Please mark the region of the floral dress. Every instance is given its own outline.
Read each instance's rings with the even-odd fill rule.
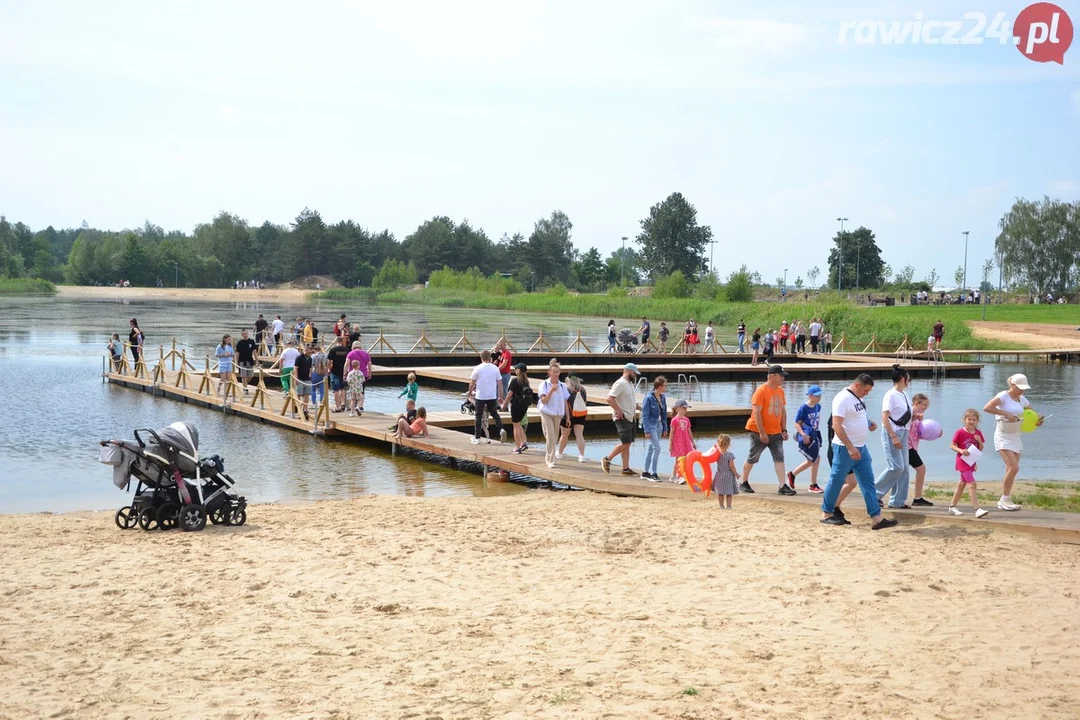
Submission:
[[[690,421],[688,417],[677,415],[670,420],[670,444],[671,456],[675,458],[684,457],[695,449],[690,433]]]

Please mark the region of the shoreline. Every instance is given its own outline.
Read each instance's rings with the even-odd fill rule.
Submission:
[[[380,496],[284,507],[253,506],[243,528],[210,527],[201,533],[120,531],[107,514],[0,516],[0,547],[11,570],[0,580],[5,636],[0,715],[16,718],[50,716],[279,717],[300,715],[350,717],[592,717],[609,714],[630,718],[729,716],[862,718],[868,716],[1074,716],[1080,680],[1073,640],[1080,631],[1080,599],[1072,584],[1080,568],[1077,548],[970,525],[910,520],[884,533],[873,532],[853,505],[849,529],[820,525],[807,507],[735,500],[733,512],[718,511],[714,502],[667,503],[586,493],[531,493],[513,498],[417,498]],[[1011,558],[1023,558],[1024,573],[1016,573]]]
[[[58,285],[56,297],[75,299],[118,300],[142,300],[165,299],[198,302],[266,302],[276,301],[294,304],[315,304],[308,297],[317,291],[311,289],[282,288],[250,289],[237,290],[230,288],[165,288],[143,287],[122,288],[102,286],[80,286]]]

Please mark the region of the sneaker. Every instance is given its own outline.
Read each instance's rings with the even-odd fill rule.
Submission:
[[[796,486],[796,478],[793,472],[787,472],[787,477],[790,488],[794,489]]]
[[[611,461],[607,457],[601,458],[601,465],[604,472],[610,474],[611,466]]]
[[[555,460],[558,461],[563,459],[563,454],[560,453],[556,453],[555,456]]]
[[[355,416],[355,413],[351,410],[348,411],[348,416],[351,417]]]
[[[687,484],[687,482],[685,478],[680,476],[675,479],[675,484],[679,485],[683,485]]]
[[[624,476],[631,476],[637,473],[630,468],[628,467],[622,469],[621,474]]]
[[[584,455],[580,455],[582,456],[579,456],[578,461],[580,463],[584,463],[586,462],[586,458]]]
[[[648,478],[647,479],[648,481],[654,483],[659,483],[663,481],[655,474],[650,474]]]
[[[949,514],[955,516],[962,516],[963,512],[955,506],[951,506],[947,509]]]
[[[490,444],[493,442],[492,441],[489,436],[482,439],[486,444]]]
[[[521,446],[523,452],[529,449],[527,442]]]
[[[749,484],[748,482],[742,482],[739,487],[740,492],[750,494],[754,494],[755,492]]]
[[[912,507],[933,507],[933,503],[921,497],[915,498],[912,502]]]
[[[778,493],[780,495],[789,496],[793,496],[797,494],[794,489],[786,485],[779,486]]]
[[[975,513],[975,518],[982,518],[989,515],[989,511],[983,508],[978,508]]]
[[[1021,509],[1020,505],[1014,503],[1009,499],[1003,498],[998,501],[997,506],[999,510],[1010,512],[1017,511]]]
[[[838,526],[842,526],[848,523],[844,519],[834,514],[830,516],[822,519],[819,521],[823,524]]]
[[[823,494],[825,490],[816,484],[813,484],[809,487],[808,491],[813,494]]]
[[[640,479],[651,481],[652,477],[650,473],[643,471],[640,475]]]
[[[480,444],[481,440],[478,438],[476,438],[475,437],[471,439],[471,444],[476,445]]]
[[[515,454],[520,454],[523,452],[523,448],[524,447],[520,446],[515,448],[511,451]]]
[[[549,469],[553,469],[556,467],[554,462],[548,462],[546,464],[548,468]]]
[[[500,442],[506,442],[507,438],[507,434],[505,429],[501,429],[499,434],[500,440]]]

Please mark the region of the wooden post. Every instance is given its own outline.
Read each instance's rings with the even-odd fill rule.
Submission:
[[[497,342],[502,342],[511,352],[516,354],[518,350],[514,346],[507,338],[505,332],[505,328],[503,328],[501,332],[501,336]]]
[[[897,349],[896,352],[900,352],[904,350],[909,349],[908,340],[908,336],[906,333],[901,344]]]
[[[426,336],[426,327],[422,332],[421,336],[408,352],[411,353],[415,352],[418,347],[424,347],[429,348],[432,352],[437,353],[438,351]]]
[[[548,343],[543,334],[543,330],[541,329],[538,339],[534,342],[526,352],[529,353],[535,352],[537,348],[545,349],[550,352],[554,353],[556,352],[552,346]]]
[[[872,349],[876,352],[876,334],[873,334],[870,342],[864,349],[861,353],[866,353]]]
[[[214,385],[214,379],[210,371],[210,358],[206,355],[204,371],[197,391],[200,395],[207,394],[217,399],[217,394]]]
[[[314,423],[315,425],[315,432],[317,433],[320,420],[323,422],[324,430],[329,428],[330,416],[330,407],[329,402],[330,390],[329,377],[323,379],[323,396],[321,401],[315,411]]]
[[[580,333],[580,329],[578,329],[576,338],[571,345],[567,348],[566,353],[574,352],[576,348],[581,348],[588,353],[592,353],[592,351],[589,347],[583,340]]]
[[[174,371],[176,370],[176,341],[174,336],[171,341],[170,361],[171,365],[171,370]]]
[[[841,347],[845,347],[846,341],[846,337],[843,333],[840,340],[833,348],[833,352],[839,352]]]
[[[301,409],[295,391],[295,379],[290,383],[289,392],[285,395],[283,405],[280,414],[283,418],[290,409],[294,415]]]
[[[685,337],[679,341],[672,349],[668,354],[674,354],[679,351],[679,350],[685,343]],[[651,343],[651,338],[649,342]]]
[[[471,349],[473,353],[478,354],[479,352],[467,337],[464,329],[461,337],[454,345],[449,352],[452,354],[460,347],[463,353],[465,352],[466,346]]]
[[[152,373],[151,379],[153,384],[157,385],[165,380],[165,369],[164,362],[165,356],[163,346],[159,346],[159,360]]]
[[[721,352],[725,354],[729,354],[729,353],[723,345],[718,342],[715,342],[715,347],[719,348]]]
[[[186,358],[186,349],[180,352],[181,357],[180,368],[177,374],[175,385],[178,388],[183,387],[184,389],[188,389],[188,375],[187,368],[189,364]]]
[[[264,380],[264,370],[260,365],[257,372],[259,373],[258,382],[250,405],[253,409],[258,402],[260,409],[265,410],[266,408],[267,389]]]
[[[374,352],[376,347],[379,347],[381,352],[383,347],[388,348],[392,352],[396,354],[396,350],[391,345],[385,338],[382,328],[379,331],[379,336],[375,342],[370,346],[368,352]]]

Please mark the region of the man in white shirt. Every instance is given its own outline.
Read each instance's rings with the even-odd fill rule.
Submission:
[[[877,496],[871,458],[866,446],[868,433],[876,429],[877,425],[868,418],[864,399],[872,390],[875,380],[869,375],[864,373],[859,375],[851,385],[840,392],[833,400],[831,421],[835,436],[833,443],[834,456],[822,503],[822,524],[841,525],[847,524],[842,512],[838,512],[838,502],[848,474],[854,472],[874,529],[884,529],[898,525],[896,520],[882,518]]]
[[[501,377],[498,367],[491,362],[491,354],[490,350],[483,350],[480,356],[482,362],[472,370],[470,380],[469,393],[474,395],[476,408],[475,413],[473,444],[480,444],[484,413],[490,413],[500,437],[500,441],[505,440],[505,430],[498,412],[498,406],[502,403],[503,393]],[[491,443],[490,437],[484,437],[485,442]]]
[[[811,353],[815,355],[818,351],[819,342],[822,326],[822,325],[818,318],[814,318],[809,327],[810,340],[811,346]]]
[[[635,475],[629,464],[630,449],[634,440],[635,429],[634,420],[637,404],[633,383],[640,373],[635,363],[626,363],[622,377],[613,384],[606,401],[611,406],[619,442],[609,454],[601,460],[603,471],[610,474],[611,462],[614,457],[621,454],[623,467],[622,474],[628,476]]]
[[[284,329],[284,323],[282,320],[280,315],[277,315],[272,323],[273,343],[275,347],[281,347],[282,336]]]

